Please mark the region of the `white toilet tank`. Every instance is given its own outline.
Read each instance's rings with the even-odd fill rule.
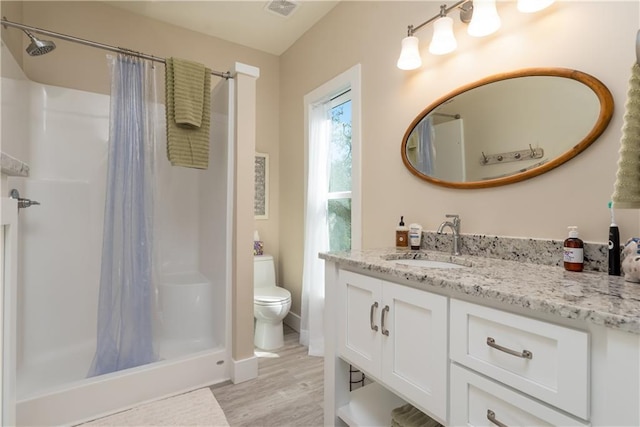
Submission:
[[[275,270],[273,257],[269,255],[261,255],[259,256],[254,256],[254,288],[271,287],[276,286],[275,277]]]

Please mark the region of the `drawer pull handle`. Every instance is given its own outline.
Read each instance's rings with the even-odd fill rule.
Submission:
[[[386,305],[382,311],[381,318],[381,330],[383,335],[388,336],[389,336],[389,330],[387,329],[385,329],[385,313],[388,313],[390,309],[388,305]]]
[[[523,350],[520,352],[501,346],[495,343],[495,339],[491,337],[487,337],[487,342],[486,340],[487,345],[491,347],[509,354],[514,356],[523,358],[528,359],[532,359],[533,353],[527,350]]]
[[[503,423],[496,419],[496,415],[495,412],[489,409],[487,411],[487,419],[494,424],[499,427],[508,427],[507,425]]]
[[[376,331],[378,331],[378,327],[374,322],[374,312],[375,310],[378,306],[378,302],[374,302],[371,306],[370,311],[370,324],[371,330]]]

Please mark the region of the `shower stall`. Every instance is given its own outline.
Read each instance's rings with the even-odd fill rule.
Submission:
[[[209,169],[202,170],[171,167],[166,159],[164,121],[158,120],[159,140],[155,149],[156,171],[156,253],[158,278],[155,288],[155,345],[160,360],[150,364],[89,378],[87,374],[96,348],[97,316],[106,180],[109,121],[109,96],[34,83],[22,76],[8,78],[2,75],[2,149],[30,165],[29,178],[8,178],[9,187],[41,204],[19,212],[19,269],[17,289],[16,420],[18,425],[66,425],[81,422],[144,402],[224,381],[230,378],[231,239],[233,175],[233,107],[234,80],[213,81]],[[21,71],[4,45],[2,51],[3,61],[14,61],[9,66]]]

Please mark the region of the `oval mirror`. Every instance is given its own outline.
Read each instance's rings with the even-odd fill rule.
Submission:
[[[455,188],[483,188],[509,184],[537,176],[558,166],[574,157],[596,140],[606,128],[613,114],[613,97],[605,85],[594,77],[579,71],[560,68],[533,68],[495,75],[457,89],[428,106],[410,125],[403,138],[401,152],[404,164],[415,175],[434,184]]]

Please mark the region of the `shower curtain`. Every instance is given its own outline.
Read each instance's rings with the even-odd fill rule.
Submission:
[[[154,152],[155,142],[154,123],[158,118],[154,69],[150,62],[120,54],[117,58],[109,57],[111,79],[110,133],[101,272],[100,283],[96,352],[88,376],[99,375],[150,363],[157,359],[153,343],[153,320],[155,307],[153,273],[153,202]]]
[[[426,175],[431,175],[434,171],[433,163],[435,155],[434,134],[433,117],[427,117],[426,120],[422,120],[416,127],[418,131],[418,137],[417,168],[419,171]]]
[[[309,148],[305,213],[304,246],[300,337],[300,343],[307,346],[309,355],[316,356],[323,356],[324,352],[323,313],[324,309],[324,263],[318,256],[318,252],[329,251],[328,216],[327,210],[329,183],[329,150],[331,143],[331,135],[330,102],[327,100],[314,106],[309,116]]]

